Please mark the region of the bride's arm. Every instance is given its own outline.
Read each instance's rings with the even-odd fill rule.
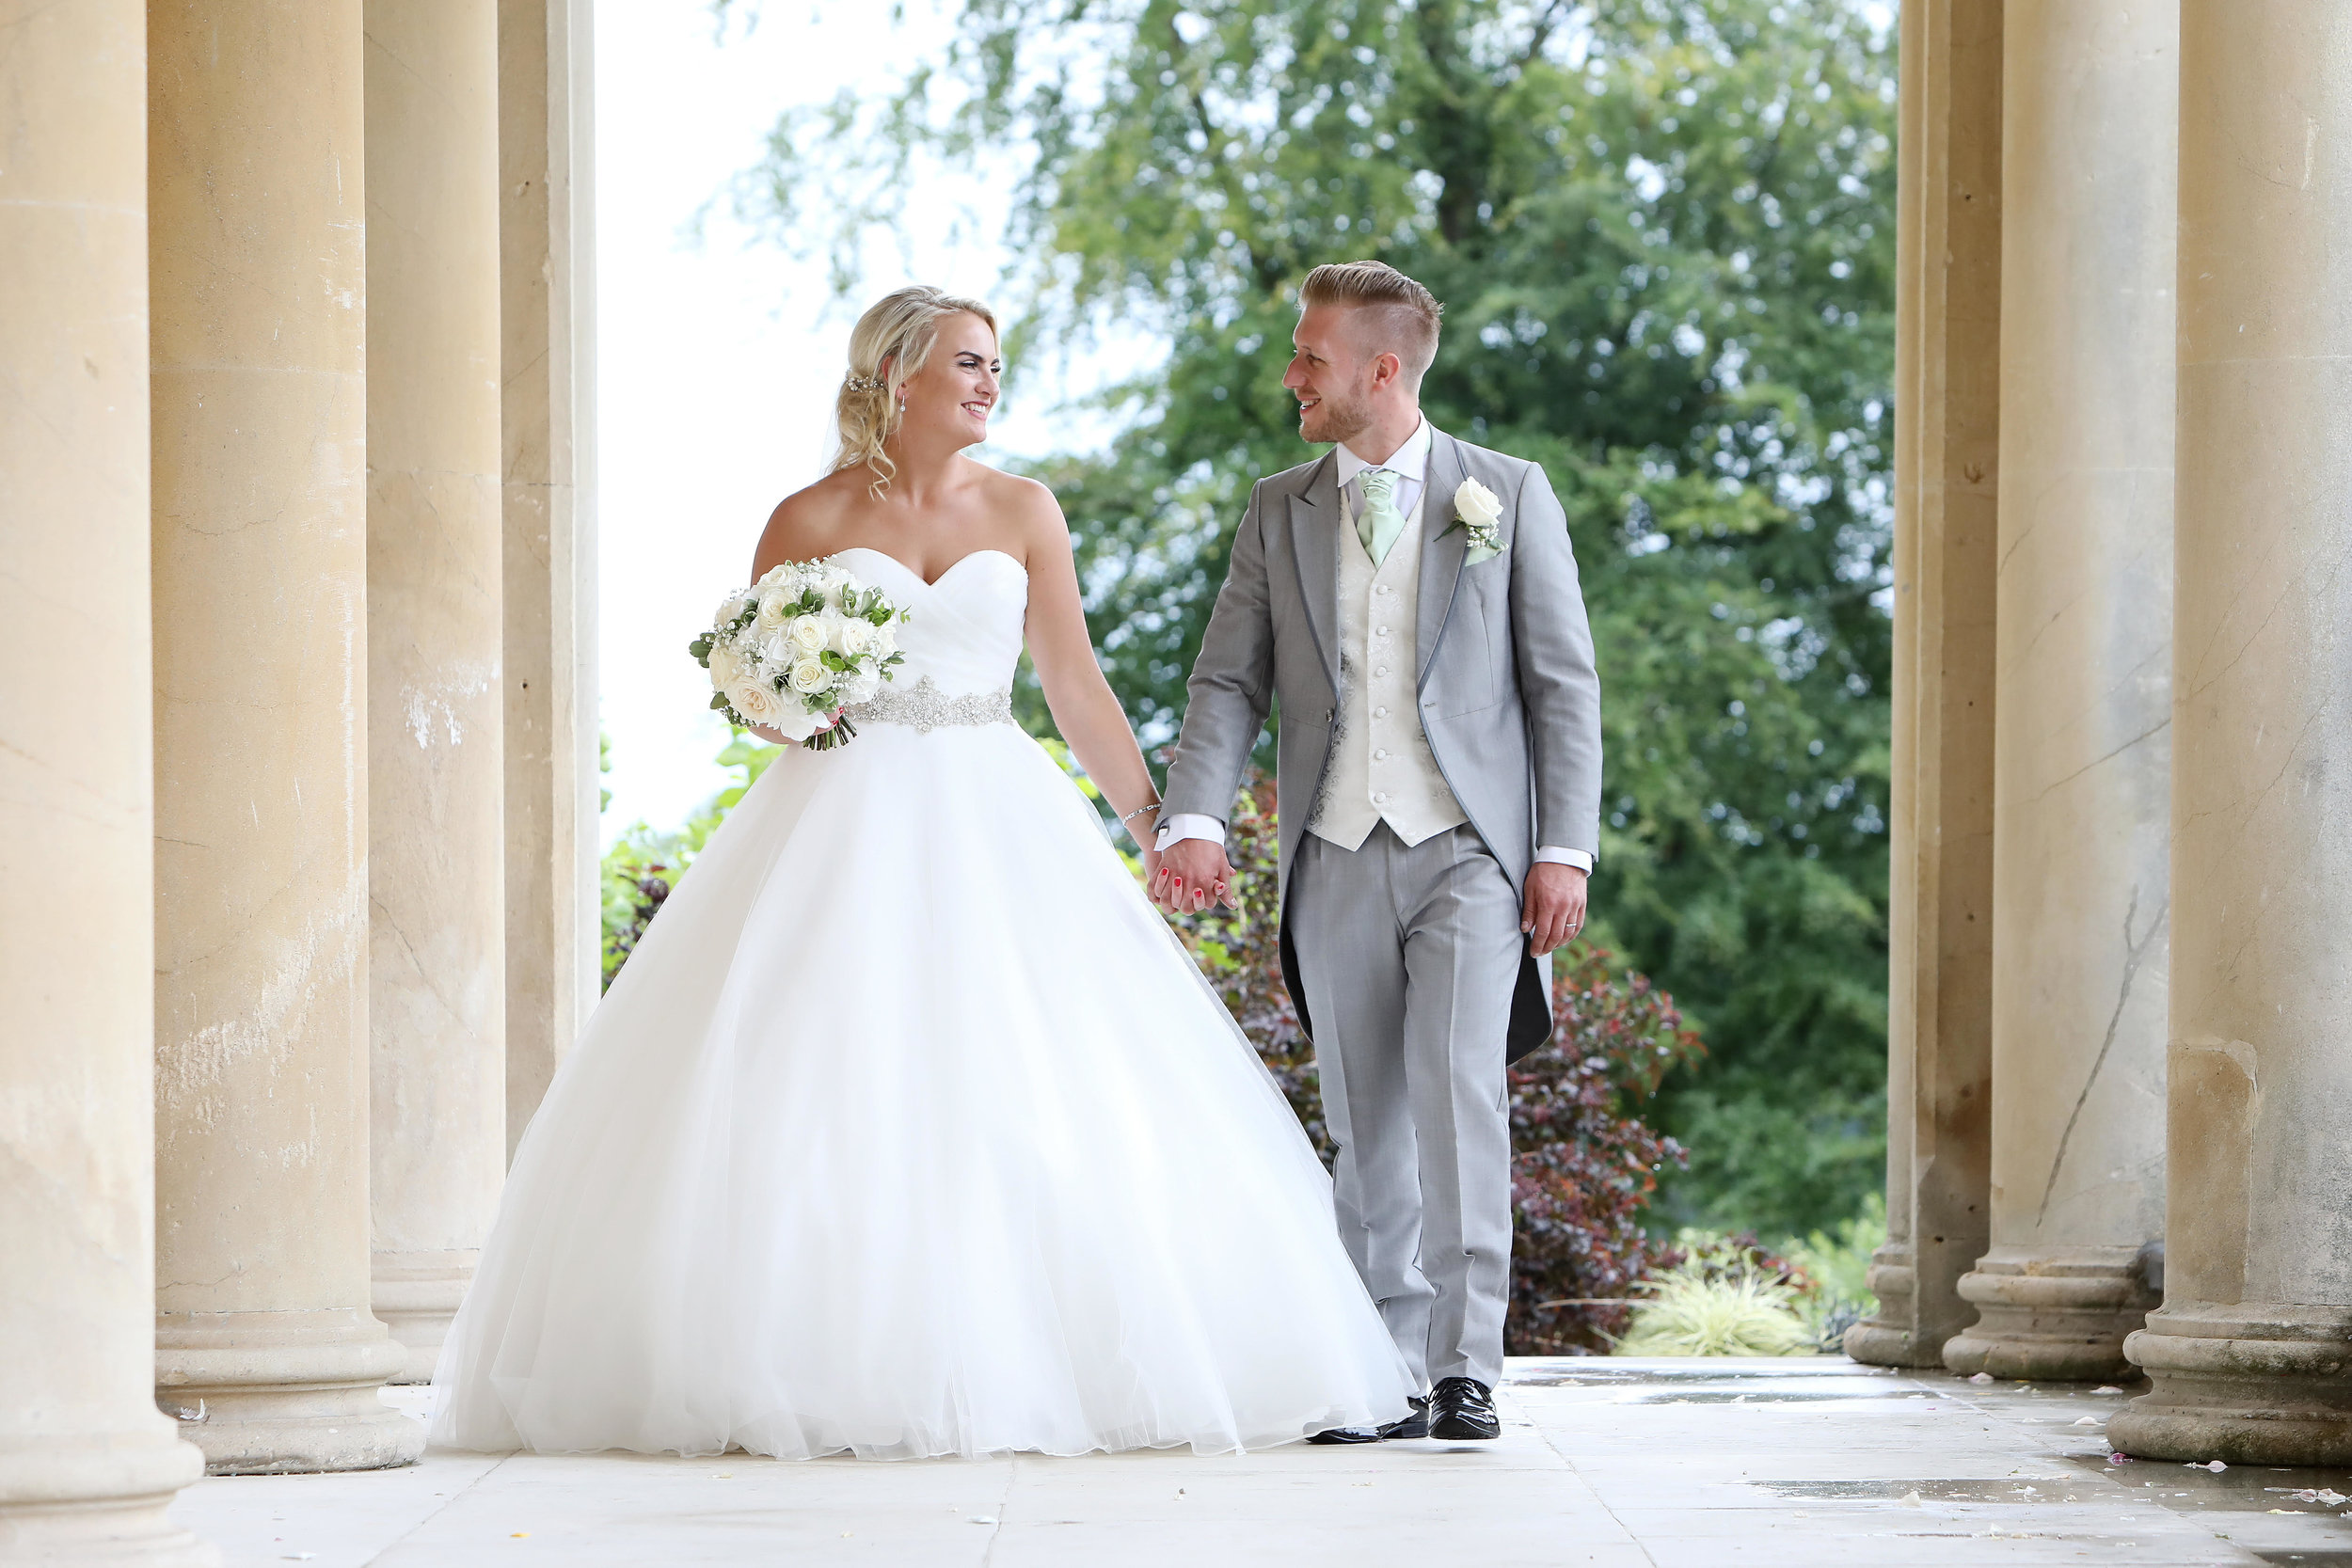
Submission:
[[[1067,524],[1050,492],[1040,485],[1028,499],[1034,511],[1025,518],[1030,598],[1025,627],[1027,647],[1057,726],[1079,762],[1145,851],[1147,879],[1156,868],[1150,808],[1159,798],[1123,710],[1101,669],[1087,628]]]

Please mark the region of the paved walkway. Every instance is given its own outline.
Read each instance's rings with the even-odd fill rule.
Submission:
[[[1498,1444],[1282,1449],[1242,1458],[1198,1459],[1184,1454],[901,1464],[432,1454],[412,1469],[358,1475],[206,1480],[183,1496],[175,1517],[220,1544],[229,1568],[308,1561],[321,1568],[603,1568],[701,1564],[881,1565],[889,1568],[1569,1568],[1573,1565],[1896,1565],[2128,1563],[2152,1568],[2261,1564],[2352,1565],[2352,1517],[2313,1492],[2352,1493],[2352,1474],[2108,1463],[2100,1430],[2122,1395],[1891,1373],[1836,1360],[1709,1361],[1515,1361],[1502,1402],[1506,1433]]]

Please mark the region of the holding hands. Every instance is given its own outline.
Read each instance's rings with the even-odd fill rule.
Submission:
[[[1146,850],[1146,888],[1153,902],[1168,914],[1193,914],[1218,901],[1237,911],[1240,906],[1232,869],[1221,844],[1203,838],[1186,838],[1169,846],[1165,854]]]

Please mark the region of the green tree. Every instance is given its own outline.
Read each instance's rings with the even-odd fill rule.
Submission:
[[[1108,450],[1039,464],[1073,521],[1096,645],[1148,743],[1165,741],[1182,718],[1184,681],[1251,479],[1306,459],[1280,382],[1299,278],[1315,262],[1375,255],[1424,280],[1448,306],[1445,341],[1423,399],[1440,427],[1544,464],[1567,510],[1599,649],[1608,763],[1594,935],[1674,991],[1708,1040],[1709,1064],[1661,1094],[1661,1119],[1693,1153],[1665,1198],[1676,1217],[1797,1232],[1851,1215],[1878,1181],[1883,1145],[1894,71],[1892,44],[1854,0],[963,0],[949,45],[908,71],[897,91],[785,118],[741,203],[796,245],[830,248],[846,288],[870,234],[898,223],[919,169],[1010,170],[1015,367],[1142,333],[1165,349],[1104,395],[1125,418]]]

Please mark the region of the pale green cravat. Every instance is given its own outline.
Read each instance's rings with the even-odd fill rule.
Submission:
[[[1359,538],[1375,567],[1382,563],[1405,528],[1405,518],[1393,500],[1400,476],[1392,470],[1370,467],[1360,472],[1359,481],[1367,503],[1356,522]]]

